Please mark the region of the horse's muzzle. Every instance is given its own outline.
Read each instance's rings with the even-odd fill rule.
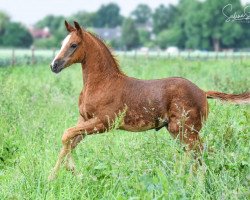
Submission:
[[[61,60],[57,60],[53,62],[52,62],[50,66],[52,71],[52,72],[56,73],[60,73],[58,72],[62,71],[63,67],[64,69],[64,64],[65,62],[63,60],[59,61]]]

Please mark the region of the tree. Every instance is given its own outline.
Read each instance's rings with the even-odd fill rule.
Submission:
[[[241,47],[245,48],[248,47],[249,49],[250,43],[250,34],[249,23],[242,23],[241,25],[243,33],[242,33],[240,38],[238,38],[236,42],[237,46],[238,47],[243,48]]]
[[[242,26],[236,23],[227,23],[225,17],[222,13],[222,8],[227,4],[231,3],[235,11],[231,11],[230,10],[231,14],[240,9],[242,9],[241,7],[240,0],[236,0],[232,2],[228,0],[224,1],[220,1],[208,0],[204,1],[194,0],[180,0],[178,5],[176,8],[177,11],[175,21],[170,27],[174,24],[174,26],[179,27],[180,30],[182,30],[182,36],[180,44],[184,45],[185,48],[200,49],[213,49],[216,51],[220,50],[221,47],[226,48],[239,46],[241,37],[243,33]]]
[[[49,28],[51,33],[53,34],[57,32],[58,32],[58,28],[63,24],[64,24],[64,18],[63,16],[59,16],[49,15],[45,17],[36,23],[35,26],[38,28],[42,28],[47,27]]]
[[[243,30],[240,24],[234,24],[232,27],[232,24],[228,23],[227,23],[223,26],[222,33],[222,37],[220,41],[221,44],[220,45],[225,48],[229,48],[233,46],[238,47],[236,46],[240,46],[240,44],[238,44],[238,40],[241,39],[242,39]]]
[[[150,32],[147,31],[142,29],[140,29],[138,30],[139,36],[139,40],[141,45],[146,46],[147,46],[150,41]]]
[[[114,3],[110,3],[106,5],[102,5],[98,10],[95,16],[94,25],[96,27],[115,27],[119,25],[121,25],[122,21],[122,17],[120,14],[120,9],[118,5]]]
[[[6,30],[7,25],[10,21],[10,17],[4,12],[0,11],[0,45],[2,45],[3,41],[4,37],[3,39],[5,28]]]
[[[135,25],[135,22],[130,18],[128,18],[124,20],[122,27],[122,38],[125,48],[129,50],[131,49],[139,46],[139,35]]]
[[[152,13],[151,9],[148,5],[144,4],[139,4],[133,12],[132,10],[131,16],[134,18],[136,23],[140,24],[144,24],[149,21],[152,15]]]
[[[24,47],[30,47],[33,42],[33,39],[31,35],[27,29],[19,23],[12,23],[10,22],[6,28],[3,35],[4,40],[2,42],[3,46],[7,46]]]
[[[71,21],[77,21],[81,23],[84,27],[93,27],[95,25],[95,21],[97,17],[95,12],[90,13],[85,11],[80,11],[75,14],[74,14],[70,17]]]
[[[10,22],[10,18],[5,12],[1,11],[0,12],[0,34],[4,32],[4,28],[5,29],[7,24]]]
[[[38,47],[46,47],[57,46],[62,41],[66,34],[67,34],[65,29],[64,20],[65,20],[63,16],[60,16],[48,15],[36,23],[35,25],[37,28],[41,28],[48,27],[52,35],[50,38],[42,39],[38,39],[35,41],[35,45]]]
[[[119,39],[114,39],[110,41],[107,41],[107,44],[111,46],[109,47],[112,47],[114,49],[119,49],[119,51],[122,47],[122,45],[123,45],[121,40]]]
[[[176,46],[180,47],[181,46],[182,38],[182,30],[177,27],[173,27],[162,31],[157,35],[156,40],[156,44],[162,49],[164,49],[168,47],[169,46]]]
[[[153,29],[156,34],[160,32],[165,29],[166,29],[175,21],[176,9],[177,8],[172,5],[169,5],[169,7],[165,7],[165,6],[161,4],[160,6],[156,8],[153,14]]]
[[[228,0],[220,1],[208,0],[203,3],[203,14],[204,30],[205,34],[209,36],[209,37],[212,42],[213,49],[216,51],[220,50],[221,46],[230,47],[228,46],[233,46],[237,45],[236,42],[238,40],[242,37],[243,29],[242,31],[242,26],[234,22],[226,22],[226,18],[225,17],[222,13],[222,8],[226,6],[224,5],[231,4],[232,4],[232,10],[230,9],[224,11],[225,13],[226,11],[228,15],[235,13],[235,12],[242,13],[243,11],[240,0],[236,0],[232,1]]]
[[[187,48],[198,49],[203,48],[208,49],[209,47],[209,43],[207,42],[209,39],[207,35],[204,32],[203,28],[205,23],[203,19],[204,15],[202,8],[203,5],[202,2],[195,0],[181,0],[177,8],[178,13],[178,17],[176,21],[177,26],[180,26],[178,27],[184,31],[182,33],[185,38],[184,43],[184,47]]]

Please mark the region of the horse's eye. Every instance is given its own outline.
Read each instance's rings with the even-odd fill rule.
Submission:
[[[77,46],[77,44],[73,43],[72,45],[71,43],[71,48],[76,48]]]

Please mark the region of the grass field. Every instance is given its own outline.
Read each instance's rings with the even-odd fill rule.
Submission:
[[[51,72],[48,65],[24,66],[4,68],[0,69],[0,199],[108,199],[202,199],[250,199],[250,107],[246,105],[233,105],[209,99],[210,111],[208,120],[202,129],[201,136],[209,151],[205,151],[202,159],[203,165],[195,170],[195,163],[191,156],[183,151],[179,142],[171,138],[165,128],[157,132],[153,130],[140,133],[133,133],[115,130],[105,134],[89,136],[81,143],[73,154],[76,161],[77,168],[83,175],[82,179],[76,178],[63,169],[56,180],[48,183],[47,178],[51,169],[55,163],[61,144],[61,135],[65,129],[72,126],[76,123],[78,114],[77,102],[82,85],[81,70],[80,66],[74,66],[57,75]],[[231,93],[243,92],[250,89],[250,60],[219,60],[195,61],[176,59],[137,58],[136,60],[129,58],[120,59],[122,70],[131,76],[144,79],[150,79],[174,76],[179,76],[187,78],[205,90],[216,90]]]

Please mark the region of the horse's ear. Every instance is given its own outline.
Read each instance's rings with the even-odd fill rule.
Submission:
[[[81,28],[78,22],[74,21],[74,24],[77,31],[81,29]]]
[[[65,26],[68,32],[71,32],[75,30],[76,29],[65,20]]]
[[[75,29],[77,30],[78,34],[82,36],[83,32],[83,31],[80,26],[78,22],[74,21]]]

